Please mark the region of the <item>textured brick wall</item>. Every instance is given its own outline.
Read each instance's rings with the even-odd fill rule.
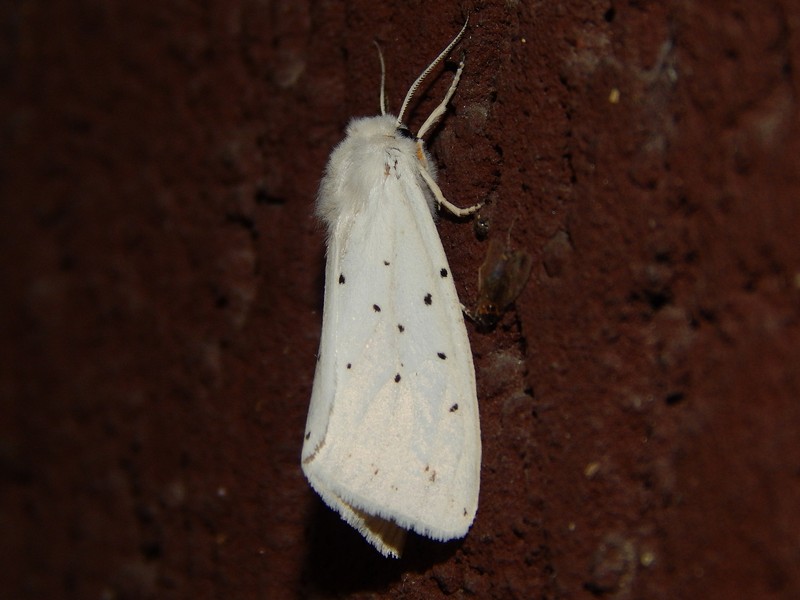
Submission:
[[[491,598],[790,598],[800,596],[800,243],[800,120],[798,116],[800,10],[796,3],[664,2],[308,2],[114,3],[82,1],[14,2],[0,9],[0,137],[0,523],[0,583],[9,598],[430,598],[449,594]],[[319,501],[300,474],[299,457],[321,321],[324,235],[311,210],[326,158],[350,117],[377,112],[379,74],[373,39],[385,50],[390,107],[396,109],[409,83],[457,30],[470,11],[463,81],[430,145],[445,196],[462,206],[487,199],[488,234],[534,255],[533,274],[515,307],[488,333],[467,324],[475,358],[484,448],[481,500],[475,525],[464,541],[444,545],[413,538],[402,561],[384,561]],[[471,224],[444,216],[438,225],[461,299],[472,305],[487,244]],[[445,73],[419,99],[409,123],[414,131],[450,81]]]

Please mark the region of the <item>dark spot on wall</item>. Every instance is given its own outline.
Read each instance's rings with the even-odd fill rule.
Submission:
[[[255,191],[254,199],[257,204],[262,205],[282,205],[286,203],[286,199],[282,197],[271,194],[264,186],[258,186]]]
[[[680,392],[675,392],[668,395],[665,399],[666,404],[671,406],[678,404],[683,401],[684,397],[684,393]]]
[[[231,212],[226,214],[226,221],[228,222],[242,227],[250,233],[252,239],[258,239],[259,233],[252,218],[244,214]]]

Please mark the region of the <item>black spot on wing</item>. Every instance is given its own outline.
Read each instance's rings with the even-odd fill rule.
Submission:
[[[394,378],[394,380],[396,383],[400,381],[401,379],[401,375],[398,373],[397,373]]]
[[[449,412],[456,412],[458,409],[459,408],[457,402],[450,407]]]
[[[384,259],[383,263],[385,266],[389,266],[390,264],[390,262],[385,260]]]
[[[432,296],[429,292],[424,298],[424,303],[429,306],[432,304]]]
[[[345,283],[345,278],[343,274],[340,274],[338,281],[340,285]]]
[[[442,268],[440,271],[440,275],[442,278],[446,278],[448,276],[448,272],[446,268]]]
[[[398,329],[400,333],[403,333],[405,331],[405,327],[401,324],[398,324]]]
[[[310,437],[311,436],[311,432],[307,432],[305,436],[305,440],[308,440]]]
[[[379,305],[375,304],[373,304],[373,310],[376,312],[381,312],[381,309]]]
[[[352,365],[351,363],[347,363],[346,367],[347,369],[351,369]]]
[[[447,358],[445,353],[441,352],[438,352],[437,355],[440,359],[444,360]]]

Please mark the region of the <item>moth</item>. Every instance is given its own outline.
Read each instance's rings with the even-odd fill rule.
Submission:
[[[438,541],[465,537],[477,511],[480,476],[481,444],[474,368],[460,303],[434,220],[437,204],[457,216],[471,215],[480,205],[460,209],[446,200],[436,182],[436,170],[422,139],[444,114],[465,67],[462,59],[447,94],[414,136],[403,123],[403,115],[421,82],[463,37],[467,24],[410,87],[397,117],[386,113],[384,94],[385,68],[381,54],[381,116],[353,119],[348,125],[345,138],[332,152],[318,193],[317,214],[328,228],[322,332],[302,452],[302,468],[309,482],[323,500],[385,556],[399,557],[408,529]]]

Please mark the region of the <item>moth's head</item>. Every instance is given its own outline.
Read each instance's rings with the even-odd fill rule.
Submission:
[[[416,137],[410,130],[406,125],[402,124],[400,126],[396,127],[395,131],[398,136],[409,139],[413,141],[417,139]]]
[[[358,140],[369,140],[370,138],[395,137],[396,133],[396,118],[390,115],[368,117],[353,119],[349,124],[346,133],[347,139]]]

